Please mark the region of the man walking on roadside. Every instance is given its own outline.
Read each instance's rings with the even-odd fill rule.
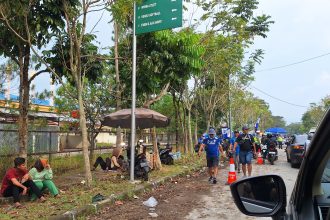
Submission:
[[[242,165],[242,170],[244,174],[244,177],[246,177],[246,171],[248,171],[248,176],[251,176],[252,170],[252,158],[255,153],[256,155],[256,147],[254,141],[254,139],[252,135],[248,133],[249,131],[248,127],[247,126],[243,126],[242,131],[243,129],[243,133],[238,136],[234,145],[234,152],[239,144],[240,149],[239,158]]]
[[[210,128],[209,131],[209,136],[203,140],[203,142],[200,147],[198,153],[199,157],[200,156],[203,149],[205,149],[206,153],[207,165],[209,172],[209,182],[211,182],[214,184],[218,183],[217,182],[216,177],[218,173],[219,160],[220,155],[219,150],[223,155],[223,149],[221,145],[221,139],[217,137],[216,136],[216,132],[214,128]]]

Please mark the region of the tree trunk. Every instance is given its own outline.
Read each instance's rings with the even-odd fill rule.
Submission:
[[[162,167],[160,159],[159,154],[157,143],[157,141],[156,128],[154,128],[156,127],[152,128],[153,150],[153,168],[156,170],[160,170]]]
[[[181,133],[183,136],[180,140],[180,144],[179,142],[180,145],[178,150],[180,151],[184,151],[185,150],[181,148],[185,147],[181,145],[183,144],[184,146],[185,137],[184,139],[184,129],[182,115],[180,113],[180,105],[178,100],[177,102],[178,116],[179,124],[180,124],[182,129],[182,133]],[[179,132],[178,133],[179,135]]]
[[[116,21],[114,21],[114,25],[115,43],[114,47],[115,63],[116,82],[116,111],[119,111],[121,108],[122,103],[121,96],[121,86],[119,68],[119,55],[118,48],[119,40],[118,25]],[[119,147],[122,141],[121,133],[121,129],[119,126],[116,130],[116,147]]]
[[[92,176],[90,167],[90,163],[88,151],[88,136],[86,122],[85,112],[83,103],[82,92],[82,86],[80,82],[78,86],[77,84],[78,94],[79,113],[80,115],[80,124],[82,139],[82,147],[84,159],[85,171],[86,185],[89,187],[91,187],[92,181]],[[80,78],[77,80],[81,80]]]
[[[206,131],[208,131],[208,128],[209,130],[211,124],[210,119],[210,117],[208,113],[205,114],[206,122]]]
[[[28,136],[28,120],[29,98],[29,92],[30,88],[28,74],[30,58],[30,49],[28,46],[20,53],[22,54],[19,59],[20,65],[20,76],[19,99],[19,116],[18,120],[19,134],[19,156],[25,158],[27,158]]]
[[[195,130],[194,139],[195,143],[194,141],[195,145],[198,141],[198,115],[196,111],[195,118],[196,116],[195,121],[196,119],[195,124]]]
[[[178,151],[179,145],[179,124],[178,120],[179,122],[178,111],[176,99],[174,91],[172,94],[174,107],[175,107],[175,151]]]
[[[183,110],[184,115],[183,113],[182,127],[184,139],[184,153],[187,154],[188,152],[188,133],[186,123],[187,123],[186,114],[184,107],[182,108]]]
[[[188,123],[187,121],[188,125],[188,141],[189,153],[193,153],[193,145],[192,134],[191,119],[191,111],[192,110],[188,109]]]
[[[88,136],[90,136],[89,140],[90,146],[89,158],[90,162],[90,166],[92,167],[95,159],[94,156],[95,146],[95,142],[97,135],[94,135],[94,131],[92,131],[90,135]]]

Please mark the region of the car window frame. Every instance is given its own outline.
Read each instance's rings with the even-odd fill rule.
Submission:
[[[328,160],[330,156],[330,148],[324,146],[330,146],[330,138],[327,137],[330,132],[330,111],[328,110],[318,127],[314,137],[310,143],[310,147],[301,165],[294,190],[291,195],[290,202],[294,207],[297,213],[301,213],[304,204],[309,198],[309,196],[312,201],[314,193],[319,193],[321,188],[321,180],[324,169]]]

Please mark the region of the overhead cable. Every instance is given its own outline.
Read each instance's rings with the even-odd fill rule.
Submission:
[[[264,69],[258,70],[254,72],[261,72],[270,71],[274,70],[288,67],[299,64],[310,61],[316,59],[326,56],[330,55],[330,52],[326,53],[321,55],[306,59],[296,62],[280,66]]]
[[[274,99],[287,104],[297,107],[305,108],[309,108],[309,106],[305,106],[297,104],[292,103],[276,97],[265,92],[251,85],[249,87],[258,91]]]

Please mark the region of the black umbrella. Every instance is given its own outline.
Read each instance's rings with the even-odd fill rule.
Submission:
[[[136,127],[141,129],[157,127],[165,127],[169,125],[170,119],[165,116],[155,111],[149,109],[143,108],[136,108],[135,113],[136,123]],[[102,122],[103,125],[107,126],[112,127],[131,128],[131,109],[123,109],[116,112],[109,114],[105,116]]]

